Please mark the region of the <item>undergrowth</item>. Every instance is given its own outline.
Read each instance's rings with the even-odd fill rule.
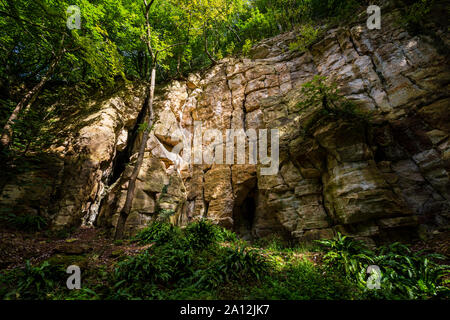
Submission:
[[[18,214],[2,212],[2,215],[0,215],[0,222],[1,222],[10,227],[20,230],[31,232],[40,231],[48,227],[48,223],[47,219],[43,217],[38,215],[26,214],[16,215]]]
[[[110,269],[83,270],[82,290],[71,290],[65,289],[65,269],[51,260],[33,266],[28,261],[24,269],[0,273],[0,294],[5,299],[65,299],[70,300],[105,299],[109,300],[156,299],[428,299],[447,299],[448,293],[444,278],[449,274],[448,266],[438,264],[442,256],[413,252],[407,246],[396,243],[373,250],[368,249],[363,243],[339,234],[335,239],[322,241],[306,246],[292,244],[275,237],[251,244],[238,239],[237,235],[205,220],[192,223],[183,229],[162,221],[153,222],[133,239],[141,244],[151,244],[148,248],[134,256],[122,255]],[[380,268],[380,289],[369,289],[368,283],[374,279],[366,270],[371,264]]]
[[[342,235],[338,234],[336,238],[331,240],[322,240],[318,242],[328,251],[324,256],[324,261],[329,270],[337,271],[356,284],[366,298],[399,299],[449,298],[449,288],[445,286],[445,277],[450,274],[450,266],[438,264],[438,260],[445,260],[444,256],[436,254],[426,254],[422,251],[412,252],[407,246],[397,242],[392,244],[380,247],[374,250],[368,249],[363,243]],[[372,276],[368,278],[367,273],[373,274],[368,267],[373,265],[378,271]],[[378,282],[378,288],[370,281]]]

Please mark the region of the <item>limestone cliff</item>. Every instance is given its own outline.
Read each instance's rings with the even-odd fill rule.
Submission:
[[[206,217],[235,230],[246,237],[261,237],[276,233],[299,241],[330,237],[337,231],[354,235],[369,241],[395,238],[413,230],[435,230],[448,225],[450,190],[449,176],[450,162],[450,111],[448,59],[437,50],[431,40],[423,36],[412,36],[397,23],[399,12],[392,10],[383,14],[382,30],[368,30],[364,19],[349,26],[328,30],[321,40],[304,53],[290,52],[288,44],[296,38],[296,31],[260,42],[253,48],[249,58],[226,58],[202,74],[193,74],[185,81],[173,81],[158,90],[155,108],[158,119],[148,143],[144,163],[139,176],[132,212],[127,221],[126,232],[131,235],[162,212],[169,212],[173,223],[183,225],[194,219]],[[55,228],[84,224],[112,227],[125,200],[127,183],[140,141],[141,133],[139,126],[145,116],[141,111],[146,95],[144,86],[136,85],[118,92],[112,97],[101,102],[97,111],[86,116],[61,146],[55,146],[55,163],[4,185],[0,201],[2,206],[11,206],[51,217]],[[198,165],[185,161],[173,150],[185,136],[194,133],[194,121],[202,121],[202,129],[280,129],[280,161],[278,175],[260,175],[260,164]],[[310,135],[305,135],[302,130],[315,111],[314,106],[300,112],[296,106],[302,99],[301,86],[318,74],[336,82],[344,96],[372,114],[371,126],[339,118],[314,127]],[[17,185],[19,180],[33,181],[38,176],[49,182],[44,186]]]

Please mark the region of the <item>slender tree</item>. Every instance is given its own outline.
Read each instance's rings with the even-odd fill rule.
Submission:
[[[148,52],[151,57],[151,69],[149,85],[149,97],[147,100],[146,110],[148,117],[146,125],[138,153],[138,156],[129,181],[125,203],[120,213],[116,228],[115,239],[121,239],[123,235],[125,224],[131,210],[136,186],[136,181],[143,163],[146,145],[152,128],[154,119],[153,106],[157,64],[159,51],[154,49],[152,46],[152,40],[151,27],[149,19],[149,13],[151,8],[154,3],[154,0],[147,2],[147,0],[143,0],[144,5],[143,8],[145,20],[146,33],[145,37],[142,37],[146,45]]]
[[[0,24],[8,27],[9,34],[0,37],[4,50],[0,53],[5,64],[4,70],[9,72],[2,76],[11,83],[10,79],[14,79],[18,82],[36,82],[22,96],[13,109],[6,118],[0,134],[0,148],[5,149],[11,146],[14,129],[14,124],[36,99],[48,81],[62,75],[65,70],[71,81],[82,83],[92,80],[112,81],[117,74],[123,74],[122,65],[115,44],[109,39],[107,31],[100,26],[99,20],[101,9],[87,2],[83,3],[82,12],[91,13],[83,15],[83,25],[81,30],[69,30],[66,25],[69,0],[8,0],[0,2],[0,17],[5,18]],[[90,70],[89,78],[82,76],[81,72],[76,72],[77,69],[85,71]],[[7,53],[3,59],[3,52]]]
[[[57,66],[63,57],[66,51],[66,48],[64,48],[64,36],[62,36],[59,52],[52,51],[53,58],[44,76],[40,80],[32,89],[27,92],[16,106],[12,112],[5,125],[4,125],[0,141],[3,148],[7,148],[10,144],[13,131],[12,127],[14,123],[18,118],[19,114],[26,105],[30,102],[34,100],[48,80],[52,77],[54,73]]]

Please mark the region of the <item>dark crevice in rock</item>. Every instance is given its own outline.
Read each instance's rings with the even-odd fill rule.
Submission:
[[[112,169],[111,175],[108,180],[108,186],[110,186],[116,182],[121,176],[130,160],[135,142],[139,134],[139,130],[138,132],[139,127],[144,121],[146,113],[146,109],[147,101],[149,97],[147,96],[145,100],[142,108],[137,117],[135,125],[129,133],[129,137],[127,143],[127,145],[123,151],[119,151],[116,155],[113,160]]]
[[[327,188],[327,179],[325,175],[323,173],[319,179],[317,179],[321,186],[321,191],[320,198],[322,202],[321,205],[323,208],[327,216],[328,221],[331,227],[338,223],[338,221],[336,221],[336,210],[333,202],[329,201],[326,196]],[[322,172],[328,172],[328,164],[326,160],[324,162],[324,171]]]
[[[206,201],[205,196],[205,171],[202,175],[202,197],[204,210],[203,214],[203,218],[206,218],[208,214],[209,205],[209,201]]]
[[[372,64],[373,69],[377,75],[384,91],[387,92],[387,81],[382,72],[377,66],[374,60],[373,56],[374,52],[370,52],[366,55],[369,57]],[[353,36],[351,32],[349,32],[349,40],[355,50],[359,56],[364,56],[360,51],[357,46],[353,38]],[[389,95],[386,96],[390,105],[390,102]]]
[[[127,144],[125,148],[121,151],[116,150],[115,155],[112,161],[111,166],[110,172],[108,176],[101,180],[104,180],[105,189],[102,193],[97,195],[97,197],[100,197],[98,205],[97,212],[95,218],[92,222],[93,226],[98,226],[102,224],[102,221],[98,221],[100,215],[102,211],[103,205],[108,202],[108,198],[107,194],[111,191],[109,189],[119,180],[122,174],[125,170],[127,165],[130,161],[134,145],[139,134],[138,130],[140,125],[144,123],[146,112],[146,107],[149,96],[147,96],[139,113],[134,126],[132,130],[129,131],[128,135]],[[113,204],[113,208],[117,208],[117,200],[116,198]]]
[[[209,201],[204,200],[204,211],[203,218],[207,218],[209,206]]]
[[[234,195],[233,179],[233,166],[230,166],[230,182],[231,194]]]
[[[359,56],[363,56],[363,55],[358,48],[354,40],[352,35],[351,30],[350,30],[348,34],[349,34],[349,40],[353,47],[353,48],[355,51]]]
[[[242,103],[243,119],[243,130],[246,131],[246,125],[247,115],[246,106],[245,108],[247,96],[245,93],[246,90],[248,85],[248,82],[247,82],[244,89],[244,95]]]

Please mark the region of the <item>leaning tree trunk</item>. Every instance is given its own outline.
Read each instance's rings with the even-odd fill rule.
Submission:
[[[12,127],[14,123],[14,121],[18,118],[19,114],[28,101],[32,100],[40,91],[45,84],[51,77],[55,69],[61,58],[59,55],[58,57],[54,59],[46,73],[42,78],[39,83],[34,86],[21,100],[16,106],[13,111],[5,125],[3,129],[2,135],[0,140],[2,148],[7,148],[11,142],[11,139],[13,131]]]
[[[131,210],[134,197],[136,182],[138,176],[142,165],[146,146],[153,123],[154,118],[153,111],[153,105],[155,85],[156,71],[156,63],[154,63],[151,73],[150,90],[148,102],[147,106],[147,110],[149,114],[146,128],[143,134],[142,142],[141,142],[139,150],[138,157],[131,176],[129,182],[126,199],[124,206],[120,212],[116,227],[115,235],[115,239],[122,239],[124,231],[125,224]]]

